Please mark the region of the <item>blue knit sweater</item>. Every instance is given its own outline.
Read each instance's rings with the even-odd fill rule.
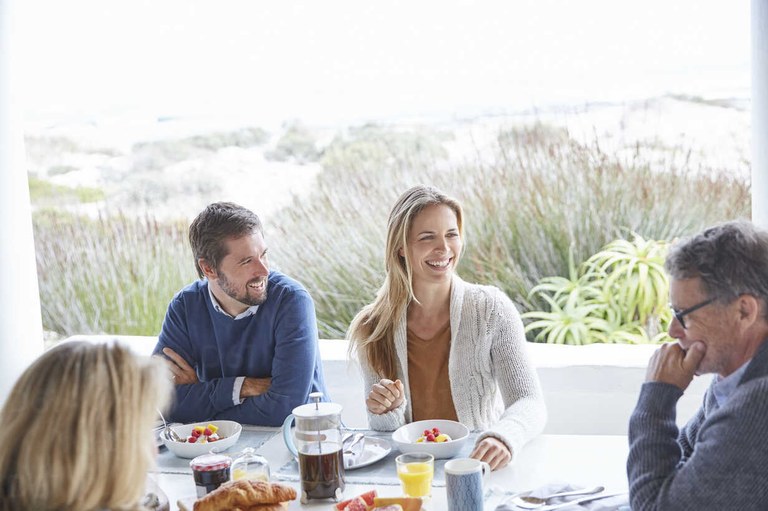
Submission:
[[[252,316],[235,320],[215,310],[211,301],[206,280],[196,281],[183,289],[171,300],[154,353],[161,354],[164,347],[170,347],[196,369],[199,384],[176,385],[175,400],[170,415],[172,420],[186,423],[216,419],[226,419],[248,424],[272,426],[280,425],[293,408],[306,403],[310,392],[321,391],[327,396],[319,351],[315,311],[311,297],[299,283],[274,270],[269,274],[266,300]],[[245,399],[241,405],[235,405],[233,399],[234,380],[239,376],[272,378],[268,393]]]
[[[683,395],[682,390],[671,384],[652,382],[643,384],[637,406],[630,419],[628,471],[631,507],[633,511],[690,511],[768,510],[768,342],[763,342],[747,368],[737,387],[724,406],[719,407],[710,387],[697,414],[678,432],[675,417],[677,400]]]

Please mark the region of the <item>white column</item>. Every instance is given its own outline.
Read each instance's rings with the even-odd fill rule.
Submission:
[[[751,68],[752,74],[752,178],[751,182],[752,190],[752,220],[757,225],[768,230],[768,0],[752,0],[751,6],[752,60]]]
[[[31,210],[23,141],[23,126],[21,122],[16,70],[12,60],[13,52],[12,21],[14,0],[0,0],[0,266],[2,273],[0,279],[0,404],[4,402],[11,387],[22,371],[43,349],[41,316],[31,218]]]

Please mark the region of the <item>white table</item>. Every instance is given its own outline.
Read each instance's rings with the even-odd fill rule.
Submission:
[[[524,491],[548,484],[560,482],[580,486],[604,485],[608,491],[627,491],[627,485],[625,464],[628,451],[627,436],[597,435],[541,435],[527,444],[512,465],[492,473],[486,482],[486,488],[491,487],[510,492]],[[174,471],[160,465],[152,476],[158,484],[168,495],[172,511],[177,509],[176,502],[181,498],[195,497],[195,487],[191,474],[169,473]],[[268,459],[273,472],[292,459],[283,442],[282,435],[278,434],[259,448],[258,452]],[[426,508],[436,511],[447,509],[445,488],[434,487],[432,500]],[[331,509],[330,501],[312,501],[304,506],[297,500],[290,504],[289,510],[309,509]],[[398,496],[402,494],[399,486],[380,485],[376,486],[379,496]],[[347,484],[344,495],[347,499],[369,490],[371,486]],[[299,490],[300,482],[281,482]],[[276,432],[276,428],[252,428],[259,430]],[[492,511],[495,506],[489,503],[487,510]],[[393,465],[392,470],[394,476],[395,469]]]

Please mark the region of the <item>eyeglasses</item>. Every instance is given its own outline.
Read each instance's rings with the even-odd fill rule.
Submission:
[[[686,309],[682,310],[678,310],[674,308],[669,304],[671,310],[675,318],[679,322],[683,329],[687,329],[684,319],[685,316],[715,301],[715,298],[710,298],[700,303]]]

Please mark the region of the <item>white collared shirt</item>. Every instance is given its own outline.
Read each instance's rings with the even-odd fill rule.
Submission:
[[[751,359],[750,359],[731,374],[724,378],[719,376],[712,389],[716,400],[720,407],[724,406],[737,387]]]
[[[208,289],[209,295],[212,303],[215,310],[235,320],[238,320],[255,314],[258,309],[259,305],[254,305],[249,307],[244,311],[234,317],[225,311],[215,297],[211,290],[210,283],[209,281]]]
[[[258,309],[258,305],[251,306],[241,313],[234,317],[233,317],[222,308],[212,292],[209,281],[208,288],[209,296],[213,306],[216,311],[225,315],[236,321],[254,315]],[[241,376],[235,379],[232,396],[234,405],[242,404],[244,400],[240,398],[240,394],[245,377]]]

